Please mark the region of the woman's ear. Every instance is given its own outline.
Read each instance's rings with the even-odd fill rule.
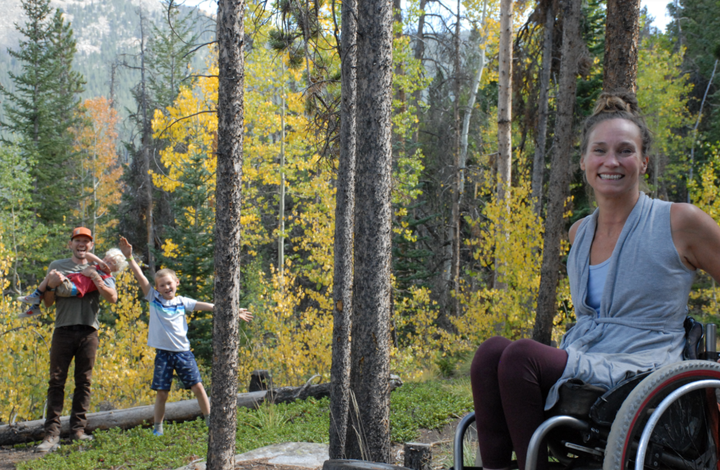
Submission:
[[[649,161],[649,157],[646,156],[642,158],[641,174],[645,175],[647,172]]]
[[[581,171],[585,171],[584,157],[585,156],[581,155],[580,162],[580,167]]]

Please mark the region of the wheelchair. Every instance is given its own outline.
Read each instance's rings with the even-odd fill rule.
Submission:
[[[715,391],[720,387],[720,365],[717,361],[715,324],[707,324],[704,336],[702,324],[686,319],[687,343],[685,353],[686,360],[628,378],[607,391],[598,387],[586,386],[573,380],[561,386],[559,403],[546,413],[546,419],[535,431],[529,444],[525,470],[536,470],[540,446],[547,446],[550,468],[568,470],[633,470],[652,469],[673,470],[677,469],[720,470],[718,426],[718,402]],[[464,460],[475,459],[468,455],[475,418],[474,411],[463,418],[456,429],[453,454],[453,470],[482,470],[481,466],[465,465]]]

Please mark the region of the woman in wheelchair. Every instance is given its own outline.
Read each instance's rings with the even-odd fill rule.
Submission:
[[[516,454],[519,468],[524,470],[526,452],[534,430],[544,421],[544,412],[556,404],[560,385],[574,378],[609,389],[631,374],[655,369],[682,360],[688,297],[696,270],[702,269],[720,282],[720,228],[710,216],[691,204],[673,203],[650,198],[640,191],[640,182],[648,169],[651,134],[640,112],[634,95],[626,92],[602,93],[582,132],[580,168],[594,192],[597,208],[594,213],[575,223],[568,232],[571,245],[567,266],[577,323],[564,337],[559,349],[526,339],[513,342],[501,337],[490,338],[479,347],[472,363],[471,376],[480,452],[485,470],[509,469],[513,449]],[[540,454],[537,469],[547,468],[547,457]]]

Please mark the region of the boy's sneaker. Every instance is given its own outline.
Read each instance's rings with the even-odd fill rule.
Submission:
[[[20,302],[33,305],[39,305],[41,300],[41,296],[40,291],[36,289],[34,292],[26,296],[19,297],[16,299]]]
[[[163,436],[163,432],[161,431],[155,430],[154,428],[153,433],[153,435],[156,436]]]
[[[18,318],[28,318],[36,316],[42,313],[41,312],[39,305],[32,305],[28,310],[18,315]]]

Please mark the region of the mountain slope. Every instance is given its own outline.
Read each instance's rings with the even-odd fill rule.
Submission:
[[[140,63],[137,59],[141,37],[141,14],[146,20],[144,31],[146,40],[151,33],[151,22],[159,25],[166,20],[164,5],[158,0],[52,0],[52,6],[61,9],[72,26],[77,44],[74,68],[85,76],[87,83],[83,98],[109,96],[113,86],[117,108],[125,118],[135,107],[131,91],[140,79],[139,71],[122,65],[116,67],[113,75],[113,64],[124,63],[134,66]],[[7,48],[16,49],[21,36],[14,26],[25,22],[20,0],[3,0],[3,13],[0,17],[0,83],[12,91],[8,71],[19,73],[21,65],[7,54]],[[192,14],[197,20],[197,32],[204,32],[203,43],[211,39],[214,20],[198,10],[181,7],[182,14]],[[202,50],[193,60],[193,67],[200,70],[204,68],[206,50]],[[124,137],[128,137],[126,130]]]

